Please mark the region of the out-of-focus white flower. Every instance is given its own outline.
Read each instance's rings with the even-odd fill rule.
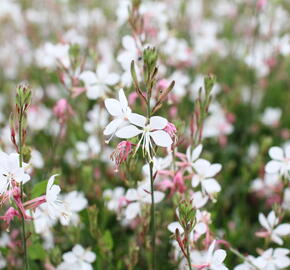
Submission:
[[[31,154],[31,158],[29,162],[33,167],[39,169],[43,168],[44,164],[44,163],[41,153],[35,149],[32,149]]]
[[[47,67],[51,68],[54,67],[59,64],[63,65],[65,68],[69,68],[70,66],[69,51],[69,45],[67,44],[53,44],[48,42],[44,44],[44,46],[36,51],[36,59],[38,64],[42,67]]]
[[[196,209],[201,208],[206,204],[208,200],[208,196],[199,191],[196,192],[195,191],[191,197],[192,203],[192,204]]]
[[[163,147],[167,147],[171,146],[172,142],[173,142],[169,134],[163,130],[166,126],[168,122],[165,118],[158,116],[154,116],[149,119],[149,123],[147,123],[147,119],[143,116],[135,113],[131,113],[128,118],[131,124],[120,129],[116,133],[116,137],[127,139],[132,138],[138,135],[142,134],[141,138],[136,146],[136,152],[142,143],[143,153],[147,153],[150,159],[152,156],[153,145],[151,139],[152,139],[157,146]],[[136,126],[140,127],[141,129],[137,128]]]
[[[76,143],[75,147],[77,151],[76,157],[78,161],[83,161],[93,157],[99,154],[100,148],[100,144],[99,140],[97,136],[91,135],[90,137],[89,135],[87,142],[79,141]]]
[[[105,100],[105,104],[106,108],[108,111],[115,119],[110,122],[105,128],[104,133],[105,136],[111,136],[107,142],[112,138],[118,129],[127,125],[128,123],[129,116],[131,115],[131,110],[129,106],[128,107],[128,102],[123,90],[122,88],[119,92],[119,100],[114,99],[110,98]]]
[[[69,217],[61,215],[60,217],[60,221],[62,225],[67,225],[67,223],[72,224],[75,226],[79,223],[79,218],[78,213],[87,207],[88,202],[83,193],[81,192],[76,191],[72,191],[67,194],[63,195],[61,198],[68,211],[70,212],[70,216]]]
[[[273,242],[274,242],[280,245],[283,245],[283,241],[281,237],[285,236],[290,235],[290,224],[286,224],[288,223],[278,225],[279,221],[279,220],[278,216],[277,218],[274,211],[271,211],[266,218],[264,214],[260,213],[259,216],[259,221],[261,225],[265,228],[267,232],[267,236],[269,236]]]
[[[225,113],[220,106],[216,103],[211,105],[209,108],[211,115],[207,118],[206,119],[204,123],[203,136],[204,138],[211,137],[215,137],[232,134],[231,133],[233,132],[233,127],[231,123],[227,120]]]
[[[203,192],[210,195],[218,192],[222,189],[221,188],[218,182],[213,177],[218,173],[219,173],[222,167],[221,164],[215,163],[216,164],[211,164],[211,163],[204,159],[198,159],[193,165],[193,167],[196,172],[192,178],[192,182],[191,182],[193,187],[197,187],[200,183],[201,184]]]
[[[267,107],[262,116],[261,120],[264,125],[270,126],[274,126],[278,124],[281,116],[282,112],[280,108],[277,108]]]
[[[81,73],[79,77],[84,83],[87,90],[86,93],[88,98],[94,100],[105,95],[105,94],[108,89],[108,85],[111,86],[116,84],[119,80],[119,76],[118,74],[109,72],[109,70],[108,66],[104,64],[100,64],[97,69],[95,73],[91,71],[85,71]]]
[[[275,189],[281,182],[280,176],[277,174],[267,174],[267,172],[264,176],[264,179],[258,178],[254,180],[253,181],[251,185],[251,190],[256,191],[254,192],[261,191],[267,195],[268,195],[272,194],[275,190]]]
[[[37,131],[42,130],[46,128],[48,124],[48,122],[52,114],[50,110],[49,110],[43,105],[39,105],[37,106],[30,106],[28,111],[27,114],[27,121],[28,125],[31,130],[35,130]]]
[[[214,250],[216,242],[216,240],[214,240],[211,244],[208,250],[206,261],[206,265],[208,265],[208,269],[213,270],[225,270],[229,269],[225,266],[224,267],[223,261],[225,260],[226,256],[226,251],[222,249]]]
[[[108,121],[108,115],[106,111],[101,108],[99,104],[95,104],[93,108],[87,113],[88,121],[84,123],[84,128],[87,133],[92,134],[96,133],[97,131],[98,130],[104,127]]]
[[[25,172],[25,167],[28,165],[25,163],[23,163],[23,167],[19,167],[19,154],[15,153],[7,154],[4,152],[0,151],[0,194],[3,195],[8,191],[12,190],[14,186],[13,184],[14,182],[18,184],[22,183],[23,184],[24,184],[30,180],[30,175]]]
[[[73,247],[72,251],[63,254],[63,261],[57,268],[57,270],[93,270],[92,264],[96,259],[96,254],[88,249],[84,249],[81,245],[78,244]]]
[[[283,149],[280,147],[274,146],[276,147],[271,147],[269,151],[269,156],[273,159],[267,163],[265,167],[266,172],[270,174],[277,173],[278,173],[286,178],[290,177],[289,176],[290,164],[290,145],[285,145],[287,146]]]
[[[188,85],[189,81],[189,77],[185,74],[180,71],[176,71],[170,76],[169,80],[172,81],[173,81],[174,79],[175,83],[173,90],[173,94],[180,98],[184,96],[186,93],[186,86]]]
[[[126,193],[125,198],[130,202],[125,210],[125,218],[129,220],[133,220],[136,216],[141,215],[141,208],[142,204],[150,204],[151,202],[151,189],[150,182],[146,181],[140,183],[137,189],[133,189],[133,188],[128,189]],[[154,203],[158,203],[163,200],[164,196],[165,196],[163,192],[157,191],[153,191],[154,193]]]
[[[2,269],[6,267],[7,265],[7,263],[1,252],[0,253],[0,269]]]
[[[123,207],[126,203],[125,196],[125,189],[122,187],[117,187],[113,190],[109,189],[106,189],[103,193],[103,197],[105,200],[106,205],[109,210],[113,211],[118,213],[118,212],[122,206]]]
[[[289,254],[289,250],[285,248],[277,248],[275,249],[271,248],[263,252],[263,254],[254,261],[254,265],[256,265],[259,269],[264,270],[274,270],[285,269],[290,266],[290,260],[288,256],[287,255]]]

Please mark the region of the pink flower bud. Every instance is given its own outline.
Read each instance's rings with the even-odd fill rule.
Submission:
[[[53,111],[54,113],[61,123],[62,123],[66,122],[69,117],[74,113],[70,105],[67,101],[66,99],[60,99],[56,104],[53,109]]]
[[[258,0],[256,6],[257,4],[257,8],[262,9],[266,6],[267,2],[267,0]]]
[[[121,141],[117,146],[116,150],[112,153],[111,158],[115,163],[116,165],[116,171],[120,164],[121,164],[126,161],[128,157],[132,150],[132,143],[128,141]]]
[[[176,136],[177,129],[176,129],[175,125],[169,122],[168,123],[164,129],[164,131],[165,131],[169,134],[171,138],[175,138]]]

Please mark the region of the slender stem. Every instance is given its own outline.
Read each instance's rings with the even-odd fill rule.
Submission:
[[[259,268],[248,259],[248,258],[243,255],[237,250],[231,247],[229,247],[229,250],[234,253],[234,254],[240,258],[245,261],[253,267],[254,269],[259,270]]]
[[[188,242],[186,246],[187,258],[189,269],[190,270],[192,270],[192,267],[190,253],[189,248],[189,244]],[[187,238],[188,240],[188,235]]]
[[[29,270],[29,266],[27,252],[26,232],[25,225],[25,218],[23,214],[22,215],[21,219],[22,227],[22,244],[24,251],[25,270]],[[18,146],[19,152],[19,166],[22,167],[23,160],[22,145],[22,126],[23,116],[22,112],[20,112],[19,119],[18,133],[19,137],[19,148]],[[23,198],[23,186],[21,182],[20,186],[21,194],[20,193],[21,199],[22,202]]]
[[[150,175],[151,193],[151,232],[151,244],[152,252],[151,256],[152,264],[152,270],[155,270],[156,266],[156,260],[155,243],[155,234],[156,236],[155,227],[155,213],[154,194],[154,190],[153,181],[154,183],[153,174],[153,162],[150,162],[149,160]]]

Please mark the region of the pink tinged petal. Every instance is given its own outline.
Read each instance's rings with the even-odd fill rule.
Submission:
[[[140,127],[144,128],[146,124],[146,118],[143,116],[139,114],[135,113],[131,113],[128,117],[129,121],[133,124]]]
[[[269,156],[273,159],[282,161],[284,157],[284,155],[283,150],[279,147],[271,147],[269,151]]]
[[[133,203],[132,203],[128,205],[125,211],[125,215],[126,219],[130,219],[128,220],[134,219],[139,213],[140,215],[140,204],[137,202]]]
[[[265,167],[265,171],[270,174],[276,173],[279,172],[280,168],[281,170],[281,162],[272,160],[273,161],[268,162]]]
[[[193,167],[198,174],[205,175],[207,172],[211,164],[210,163],[210,162],[204,159],[198,159],[195,163],[194,161]]]
[[[202,144],[200,144],[192,151],[191,158],[191,162],[195,161],[198,157],[199,159],[199,157],[201,153],[203,148]]]
[[[107,136],[113,134],[121,125],[124,121],[121,119],[115,119],[109,123],[105,128],[103,132],[104,135]]]
[[[212,177],[214,176],[221,171],[222,167],[221,164],[216,163],[216,164],[209,165],[211,166],[209,168],[205,175],[207,177]]]
[[[278,225],[274,231],[274,233],[282,236],[290,235],[290,224],[281,224],[279,225]]]
[[[127,200],[132,201],[138,200],[138,195],[136,189],[128,189],[128,190],[125,196]]]
[[[217,181],[215,179],[211,178],[210,179],[206,179],[201,182],[202,186],[207,193],[211,194],[216,193],[221,191],[221,187]]]
[[[130,125],[125,127],[124,127],[120,129],[116,132],[116,136],[120,138],[128,139],[136,136],[142,133],[143,131],[132,125]]]
[[[159,116],[154,116],[150,118],[150,126],[151,130],[160,129],[164,129],[166,126],[168,122],[167,119],[164,118]]]
[[[106,99],[105,102],[106,109],[107,109],[109,113],[113,116],[121,116],[122,114],[122,109],[121,104],[118,100],[110,98],[111,99]]]
[[[206,262],[209,262],[207,263],[211,262],[213,253],[215,246],[216,240],[214,240],[211,244],[208,250],[207,255]]]
[[[161,147],[167,147],[171,146],[172,142],[173,142],[169,134],[162,130],[158,130],[156,131],[150,132],[150,136],[151,136],[155,144]]]
[[[218,264],[220,264],[225,260],[226,256],[226,251],[221,249],[219,249],[215,251],[213,257],[213,261]]]
[[[119,100],[121,104],[121,107],[124,109],[126,109],[128,105],[128,102],[126,97],[124,93],[124,91],[125,90],[121,89],[119,91]]]
[[[271,229],[266,218],[264,214],[260,213],[259,212],[259,216],[258,218],[260,223],[263,227],[269,231],[271,230]]]
[[[178,229],[181,235],[184,231],[184,229],[182,227],[179,222],[174,222],[170,223],[167,227],[167,228],[171,233],[175,234],[176,229]]]

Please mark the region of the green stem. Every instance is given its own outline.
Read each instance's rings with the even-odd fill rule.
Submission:
[[[187,255],[187,259],[189,267],[189,270],[192,270],[191,257],[190,256],[189,245],[187,242],[186,249]],[[187,238],[188,240],[188,235]]]
[[[156,260],[155,243],[156,232],[155,229],[155,212],[154,193],[154,188],[153,181],[154,183],[153,174],[153,162],[150,162],[149,160],[150,175],[151,193],[151,242],[152,252],[151,256],[152,270],[155,270],[156,266]]]
[[[27,252],[26,232],[25,225],[25,219],[23,215],[22,215],[21,219],[22,227],[22,244],[24,252],[25,269],[28,270],[29,270],[29,266]],[[19,128],[18,132],[19,138],[19,166],[21,167],[23,166],[23,162],[22,143],[22,126],[23,116],[22,112],[20,112],[19,119]],[[23,186],[21,182],[20,187],[21,195],[20,193],[21,198],[21,202],[23,199]]]

